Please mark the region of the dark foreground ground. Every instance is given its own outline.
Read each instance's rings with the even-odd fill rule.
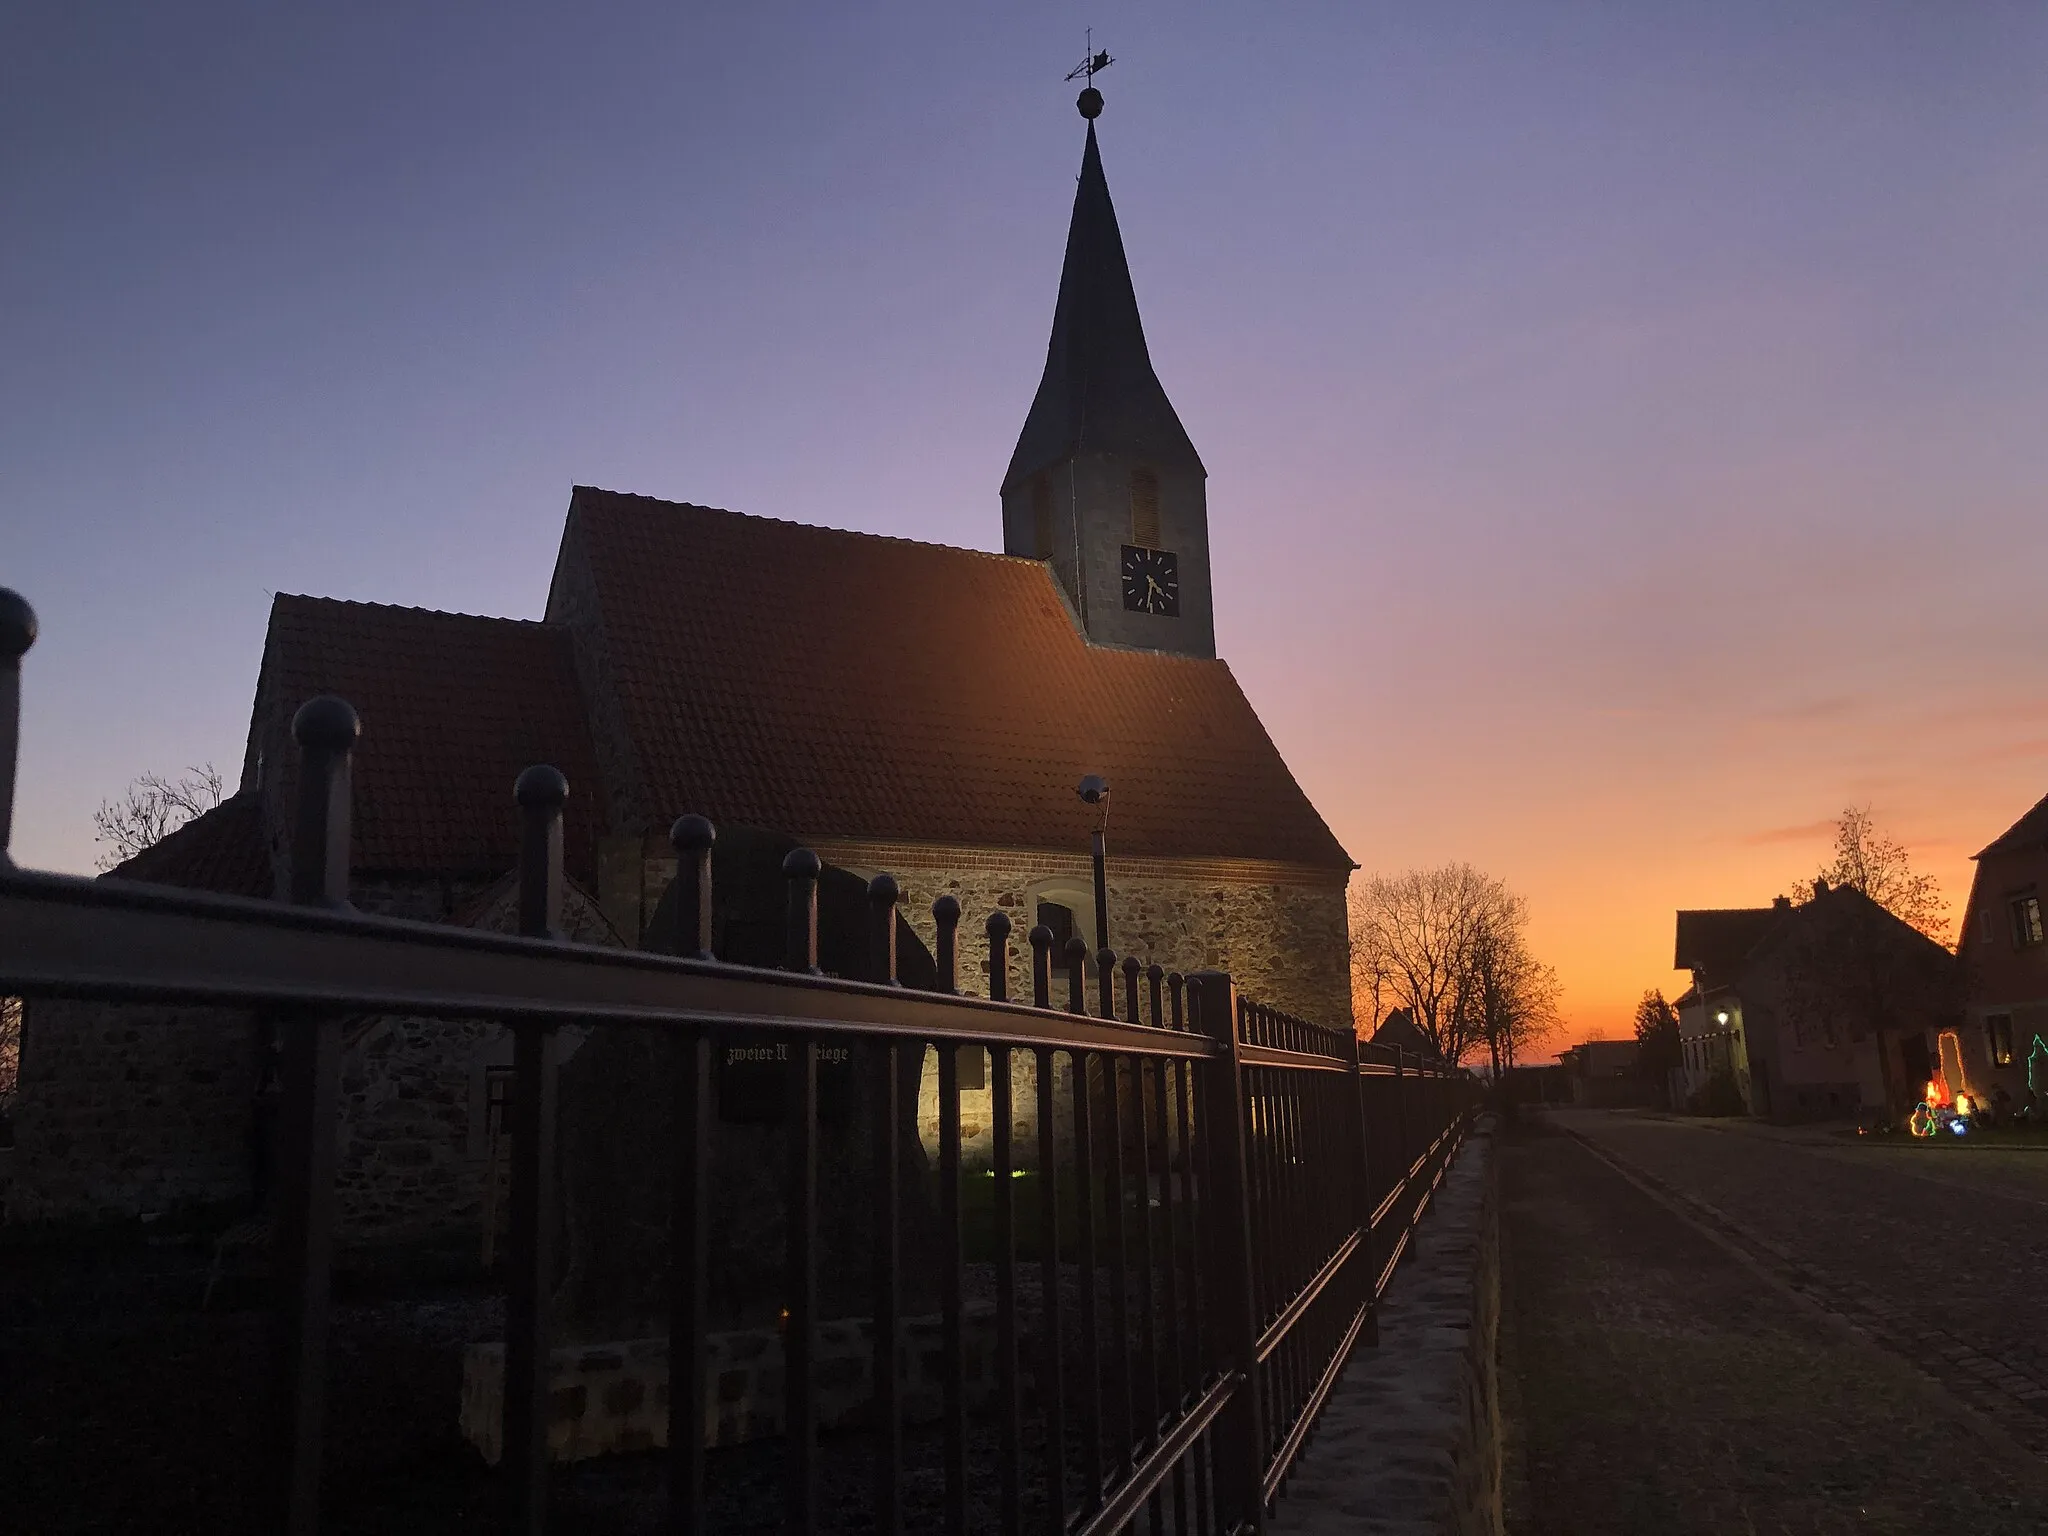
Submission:
[[[1897,1354],[1837,1328],[1640,1188],[1559,1127],[1539,1120],[1516,1127],[1503,1145],[1504,1397],[1510,1424],[1509,1523],[1512,1536],[1603,1536],[1607,1533],[1973,1533],[1977,1536],[2048,1533],[2048,1466],[1991,1414],[1976,1414]],[[2034,1298],[2031,1308],[1970,1324],[1985,1337],[2022,1334],[2031,1346],[2048,1323],[2042,1271],[2023,1272],[2046,1211],[1962,1189],[1932,1190],[1899,1165],[1843,1166],[1811,1149],[1695,1129],[1631,1124],[1613,1148],[1655,1159],[1671,1183],[1713,1188],[1723,1203],[1777,1210],[1789,1230],[1804,1202],[1816,1205],[1811,1264],[1849,1267],[1856,1285],[1903,1266],[1905,1294],[1940,1293],[1939,1268],[1966,1244],[1971,1263],[1997,1268],[2001,1287]],[[1919,1229],[1921,1195],[1942,1193],[1943,1226]],[[1973,1168],[1942,1166],[1943,1177],[1973,1178]],[[1981,1302],[1984,1283],[1951,1287]]]

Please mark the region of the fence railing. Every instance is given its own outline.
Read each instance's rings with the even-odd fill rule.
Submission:
[[[885,874],[869,884],[873,983],[819,975],[816,855],[788,856],[785,967],[765,971],[712,957],[711,824],[687,815],[674,825],[679,901],[671,955],[561,941],[563,775],[530,767],[514,786],[522,832],[516,937],[365,915],[349,907],[349,811],[355,711],[331,696],[306,703],[292,726],[301,754],[287,904],[20,870],[6,857],[18,736],[20,659],[35,635],[27,604],[0,589],[0,995],[230,1005],[283,1009],[269,1429],[269,1530],[314,1532],[319,1521],[341,1019],[366,1012],[502,1020],[515,1036],[502,1456],[506,1530],[538,1533],[546,1524],[550,1287],[557,1270],[554,1031],[562,1025],[661,1031],[673,1075],[634,1090],[667,1097],[674,1128],[669,1239],[668,1529],[707,1532],[710,1189],[721,1042],[774,1040],[782,1054],[786,1528],[819,1527],[821,1263],[830,1263],[840,1316],[850,1269],[869,1317],[873,1400],[855,1437],[870,1462],[873,1528],[905,1528],[904,1309],[936,1284],[942,1373],[937,1524],[947,1532],[1228,1532],[1260,1529],[1353,1347],[1376,1337],[1375,1304],[1477,1103],[1472,1080],[1239,998],[1227,974],[1176,974],[1033,930],[1031,1002],[1005,999],[1012,929],[1001,911],[986,919],[990,999],[957,995],[959,903],[935,902],[937,991],[895,985],[897,884]],[[867,1252],[825,1251],[820,1222],[822,1052],[858,1076],[860,1113],[832,1121],[830,1157],[858,1167]],[[962,1116],[962,1054],[987,1052],[987,1170],[968,1167]],[[936,1057],[936,1154],[919,1153],[903,1067]],[[968,1329],[992,1323],[993,1392],[970,1404]],[[986,1223],[966,1208],[988,1174]],[[914,1228],[920,1270],[908,1273],[903,1244]]]

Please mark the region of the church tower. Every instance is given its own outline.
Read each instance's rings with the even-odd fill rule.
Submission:
[[[1215,650],[1204,467],[1153,369],[1094,130],[1103,97],[1091,85],[1078,100],[1087,134],[1044,373],[1001,489],[1005,552],[1048,561],[1092,642],[1214,658]]]

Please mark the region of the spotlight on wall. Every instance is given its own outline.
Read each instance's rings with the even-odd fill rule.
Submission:
[[[1724,1010],[1716,1013],[1716,1020],[1720,1025],[1725,1026],[1729,1023],[1730,1014]]]

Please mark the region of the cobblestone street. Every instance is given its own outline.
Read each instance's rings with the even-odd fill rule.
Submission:
[[[1504,1147],[1504,1404],[1509,1422],[1509,1528],[1519,1536],[1588,1536],[1635,1532],[1828,1533],[1960,1530],[1984,1533],[2048,1533],[2048,1465],[2040,1457],[2041,1401],[2028,1399],[2042,1357],[2037,1315],[2048,1207],[2029,1156],[2048,1174],[2048,1157],[1827,1145],[1645,1116],[1559,1114],[1523,1125]],[[1942,1358],[1941,1380],[1968,1393],[1938,1388],[1914,1360]]]

